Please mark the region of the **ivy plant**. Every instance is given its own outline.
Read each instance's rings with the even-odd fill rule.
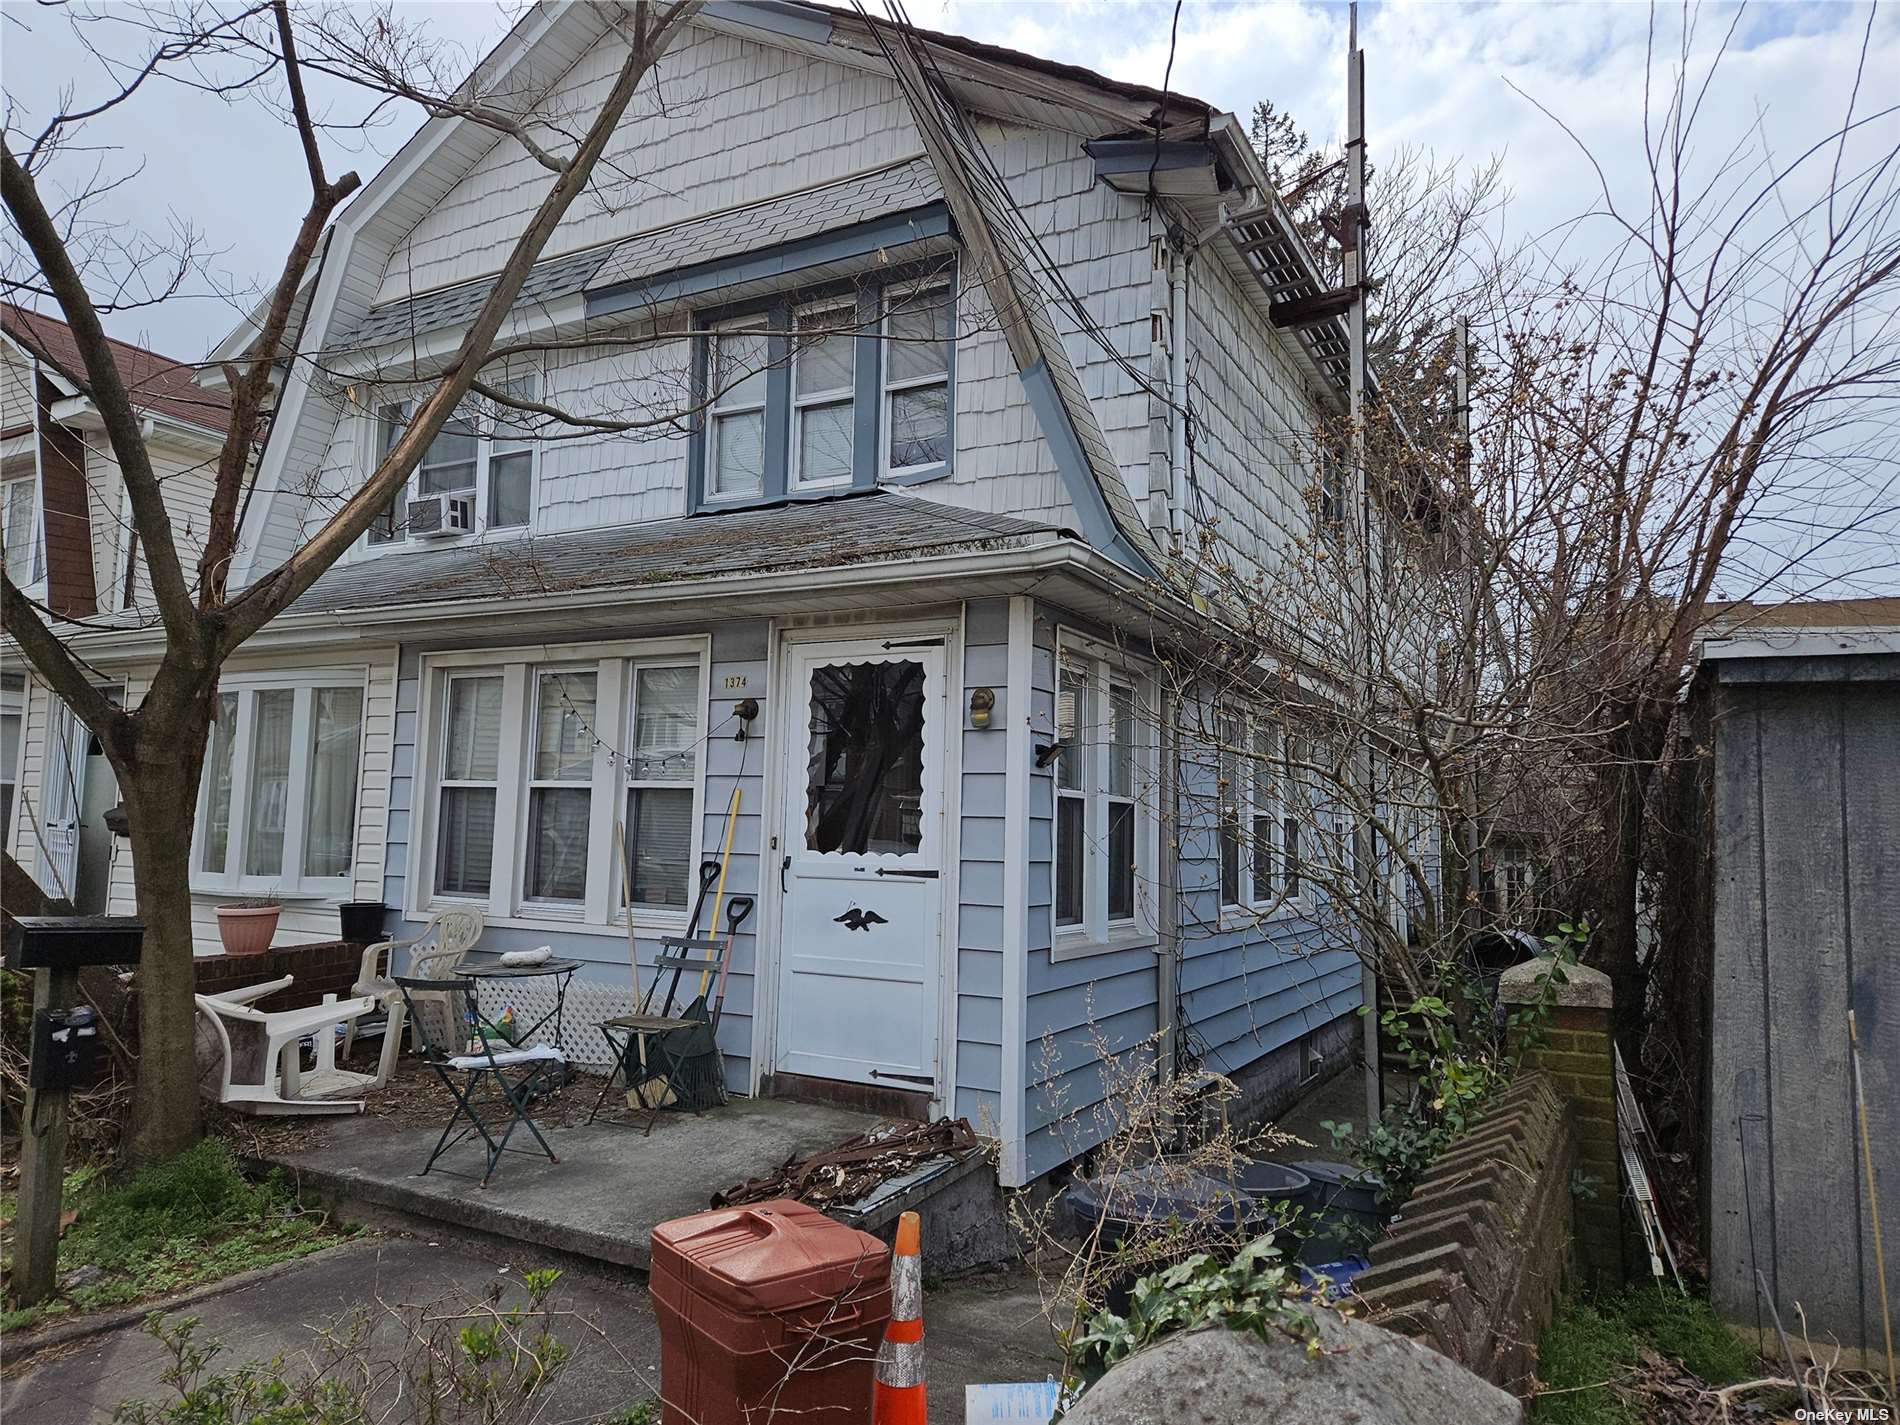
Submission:
[[[1142,1347],[1166,1336],[1212,1324],[1266,1338],[1276,1330],[1305,1343],[1309,1353],[1318,1351],[1317,1325],[1309,1313],[1287,1300],[1297,1283],[1270,1236],[1261,1236],[1225,1262],[1201,1252],[1135,1282],[1126,1317],[1106,1310],[1097,1313],[1077,1338],[1069,1343],[1074,1376],[1070,1386],[1078,1395],[1115,1365]]]

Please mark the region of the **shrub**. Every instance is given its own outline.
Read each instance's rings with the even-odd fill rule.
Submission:
[[[1107,1311],[1098,1312],[1070,1347],[1075,1383],[1083,1390],[1139,1348],[1161,1338],[1211,1323],[1265,1337],[1270,1330],[1280,1330],[1316,1348],[1317,1329],[1311,1317],[1285,1300],[1295,1283],[1270,1236],[1261,1236],[1242,1249],[1226,1264],[1202,1252],[1135,1283],[1126,1317]]]

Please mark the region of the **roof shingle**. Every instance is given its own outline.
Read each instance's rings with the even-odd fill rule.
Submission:
[[[136,408],[196,425],[213,432],[223,432],[229,426],[229,405],[225,394],[197,386],[195,368],[145,348],[108,338],[119,373]],[[0,324],[7,334],[57,370],[72,385],[90,395],[91,385],[78,344],[69,326],[61,319],[0,301]]]
[[[444,549],[396,553],[331,569],[295,604],[296,613],[333,612],[434,603],[496,600],[687,581],[733,574],[860,564],[971,547],[1005,547],[1055,532],[1054,527],[992,513],[952,508],[909,494],[878,491],[831,499]]]

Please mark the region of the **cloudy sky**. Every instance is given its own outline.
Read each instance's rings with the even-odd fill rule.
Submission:
[[[1570,140],[1523,95],[1535,96],[1604,159],[1613,185],[1639,183],[1643,78],[1652,12],[1642,4],[1502,4],[1370,3],[1361,7],[1362,40],[1368,55],[1368,119],[1373,155],[1407,144],[1472,159],[1500,152],[1513,201],[1503,221],[1519,235],[1543,234],[1588,204],[1587,174]],[[202,233],[228,286],[252,292],[276,271],[303,204],[303,171],[291,135],[249,98],[230,103],[168,84],[88,128],[83,165],[136,176],[109,195],[100,212],[111,223],[163,236],[179,221]],[[1173,86],[1245,116],[1259,98],[1272,98],[1321,141],[1337,140],[1342,122],[1347,6],[1327,3],[1227,3],[1186,0],[1173,49]],[[1765,133],[1785,149],[1836,120],[1868,13],[1850,4],[1803,3],[1750,6],[1741,19],[1702,131],[1711,152]],[[991,0],[910,0],[913,21],[1159,86],[1168,67],[1173,4]],[[0,0],[0,67],[12,129],[31,131],[69,89],[77,108],[107,91],[109,78],[74,38],[68,9]],[[233,323],[229,302],[199,295],[113,319],[113,333],[188,359],[201,356]],[[517,8],[479,0],[401,6],[472,60],[503,34]],[[366,134],[334,144],[333,163],[370,173],[414,129],[413,115],[400,115]],[[1900,6],[1875,18],[1871,74],[1900,74]],[[98,49],[123,57],[139,52],[141,39],[107,12],[85,28]],[[1719,44],[1738,12],[1706,5],[1695,19],[1691,44],[1704,52]],[[1666,46],[1681,38],[1680,12],[1665,9],[1658,20]],[[349,95],[331,95],[339,113],[355,112]]]

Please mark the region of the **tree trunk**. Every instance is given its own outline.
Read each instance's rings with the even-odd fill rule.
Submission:
[[[138,972],[139,1065],[127,1151],[134,1162],[150,1162],[172,1156],[193,1144],[201,1130],[195,1047],[196,1027],[190,862],[200,781],[216,687],[215,674],[203,689],[165,696],[154,690],[137,717],[134,774],[120,776],[130,830],[137,912],[144,924],[143,956]]]
[[[1599,775],[1599,811],[1604,839],[1603,859],[1594,880],[1592,949],[1587,958],[1611,978],[1614,997],[1612,1019],[1613,1033],[1632,1072],[1640,1070],[1647,1019],[1647,974],[1639,949],[1637,902],[1648,797],[1669,726],[1668,710],[1659,717],[1642,708],[1628,713],[1626,734],[1613,740],[1608,752],[1608,764]]]

